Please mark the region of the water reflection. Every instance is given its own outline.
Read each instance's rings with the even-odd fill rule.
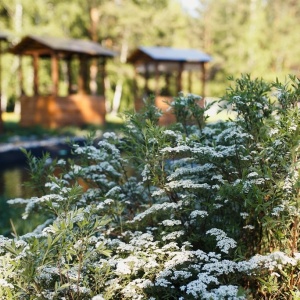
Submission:
[[[0,170],[0,196],[1,198],[5,197],[5,198],[9,199],[28,196],[28,190],[29,189],[24,186],[24,182],[28,180],[29,176],[27,168],[25,165],[13,166],[9,168],[1,169]]]
[[[21,216],[24,208],[20,207],[12,206],[7,204],[7,200],[17,198],[30,198],[31,194],[30,188],[24,186],[24,182],[26,182],[29,178],[29,173],[27,169],[26,165],[19,165],[0,169],[0,234],[6,235],[10,235],[11,229],[11,222],[17,227],[21,226],[22,220]]]
[[[10,223],[13,223],[16,230],[19,235],[32,231],[37,225],[43,223],[45,220],[46,216],[39,214],[31,214],[28,219],[22,221],[22,212],[24,211],[24,207],[17,207],[14,205],[8,205],[6,200],[20,198],[28,199],[34,196],[38,196],[30,188],[24,185],[24,183],[29,181],[30,177],[27,164],[25,162],[17,165],[11,165],[6,167],[0,166],[0,235],[10,235],[12,227]],[[36,157],[42,157],[44,153],[49,153],[51,158],[59,158],[61,157],[66,158],[71,157],[71,149],[68,143],[54,143],[44,147],[30,149],[30,152]],[[79,138],[73,141],[78,145],[82,145],[86,140],[82,138]],[[2,161],[6,158],[1,157]],[[12,152],[10,156],[14,155]]]

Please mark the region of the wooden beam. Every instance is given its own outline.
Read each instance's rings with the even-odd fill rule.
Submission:
[[[202,74],[201,78],[202,84],[202,95],[203,99],[205,98],[206,90],[206,67],[205,63],[201,63],[201,68]]]
[[[56,53],[53,53],[51,56],[51,70],[52,88],[52,94],[53,96],[57,96],[58,95],[59,77],[59,63],[58,58]]]
[[[39,80],[38,76],[39,62],[39,56],[36,52],[33,56],[33,77],[34,75],[33,82],[33,89],[34,95],[38,95],[39,93]]]
[[[33,56],[36,55],[46,57],[50,58],[49,57],[51,56],[50,53],[49,49],[42,49],[40,50],[24,50],[15,52],[14,54],[19,55]]]

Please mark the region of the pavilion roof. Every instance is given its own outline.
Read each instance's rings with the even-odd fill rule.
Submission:
[[[29,35],[24,37],[21,41],[10,49],[10,52],[16,54],[31,55],[37,53],[42,56],[50,56],[54,52],[58,52],[66,55],[75,54],[83,54],[94,57],[112,57],[116,55],[116,53],[110,50],[103,47],[98,43],[87,40],[74,39],[53,37],[47,36],[42,36]]]
[[[128,62],[136,64],[141,63],[158,61],[156,62],[177,62],[198,63],[202,63],[211,61],[212,57],[207,54],[196,49],[182,49],[166,47],[140,47],[134,51],[128,58]]]
[[[0,32],[0,40],[3,41],[7,41],[9,37],[9,34],[5,32],[1,31]]]

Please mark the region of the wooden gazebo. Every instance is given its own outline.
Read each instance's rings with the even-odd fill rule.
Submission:
[[[23,38],[20,42],[10,49],[10,52],[20,56],[20,67],[19,71],[21,111],[20,125],[25,127],[39,125],[49,128],[56,128],[68,125],[103,124],[105,121],[105,91],[104,84],[106,59],[112,57],[116,54],[93,41],[34,36],[30,35]],[[22,56],[27,55],[32,56],[33,72],[33,95],[25,95],[23,87]],[[45,59],[50,60],[51,84],[47,92],[40,93],[40,77],[39,75],[40,67],[39,63],[41,59]],[[67,90],[66,95],[60,95],[59,89],[61,69],[60,66],[64,60],[65,73],[64,71],[64,79],[67,85]],[[97,79],[98,87],[92,93],[89,88],[90,70],[91,64],[98,73],[93,76]],[[77,73],[74,75],[74,62],[77,62]]]
[[[173,97],[182,91],[183,83],[183,72],[187,70],[188,76],[188,92],[192,93],[193,82],[192,81],[192,72],[199,72],[199,85],[201,85],[201,95],[204,100],[205,92],[206,65],[212,58],[207,54],[195,49],[180,49],[165,47],[139,47],[128,57],[128,62],[134,65],[136,81],[137,82],[138,75],[142,75],[144,79],[144,86],[142,89],[142,95],[138,93],[140,90],[136,84],[135,95],[135,107],[138,111],[142,104],[143,97],[154,94],[155,96],[156,105],[166,113],[168,106],[165,102],[171,102]],[[172,115],[166,114],[164,118],[160,120],[162,124],[167,124],[173,122]],[[175,78],[175,83],[176,89],[172,92],[170,89],[170,81],[171,77]],[[154,80],[154,89],[149,89],[149,83],[150,79]],[[162,80],[164,83],[164,88],[162,88]],[[203,99],[202,102],[198,104],[203,106]]]

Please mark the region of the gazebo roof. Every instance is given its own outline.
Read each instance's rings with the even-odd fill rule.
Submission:
[[[136,64],[141,63],[158,61],[156,62],[177,62],[198,63],[202,63],[211,61],[211,56],[196,49],[181,49],[166,47],[140,47],[134,51],[128,59],[128,62]]]
[[[116,55],[116,53],[103,47],[99,44],[91,41],[85,40],[63,38],[51,37],[45,37],[30,35],[25,37],[17,44],[9,50],[14,54],[32,55],[33,53],[37,53],[42,56],[50,56],[53,52],[58,52],[66,55],[75,54],[83,54],[94,57],[112,57]]]
[[[10,35],[5,32],[0,31],[0,40],[3,41],[7,41],[9,37],[9,36]]]

